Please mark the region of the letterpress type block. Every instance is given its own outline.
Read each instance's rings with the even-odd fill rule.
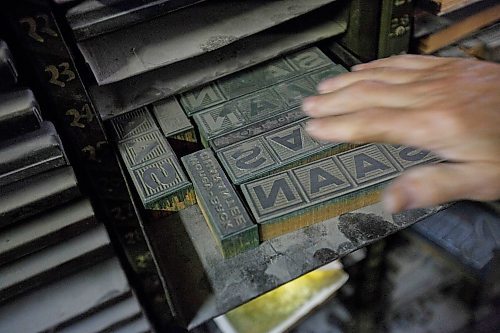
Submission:
[[[258,246],[259,242],[257,227],[252,221],[245,208],[214,155],[210,150],[206,149],[189,155],[182,158],[183,163],[194,185],[199,204],[216,241],[220,246],[222,252],[225,257],[229,257]]]
[[[227,100],[223,95],[216,83],[214,83],[195,89],[180,95],[180,102],[186,114],[190,116],[199,111],[222,103]]]
[[[293,67],[298,71],[302,73],[308,72],[334,63],[327,57],[321,50],[316,47],[312,47],[286,56],[285,59],[290,62]]]
[[[436,162],[440,160],[437,156],[428,151],[422,150],[417,148],[409,147],[398,145],[385,145],[383,146],[396,161],[401,168],[406,169],[410,168],[417,165],[433,162]]]
[[[147,109],[148,108],[141,108],[117,117],[111,120],[112,125],[114,129],[116,138],[118,142],[122,141],[127,140],[134,137],[140,136],[148,132],[158,130],[158,129],[153,118]]]
[[[18,136],[40,128],[41,118],[38,103],[30,89],[0,93],[0,141],[17,137]]]
[[[48,122],[44,122],[39,130],[24,135],[19,138],[0,143],[0,186],[15,182],[22,179],[68,164],[62,145],[56,131],[52,124]]]
[[[219,150],[217,154],[233,183],[239,185],[245,182],[285,169],[310,162],[351,148],[352,144],[340,143],[321,143],[313,139],[305,130],[303,121],[299,121],[270,132],[256,136],[244,141],[230,145]]]
[[[14,87],[18,81],[18,74],[14,64],[13,58],[11,53],[6,43],[2,40],[0,40],[0,91]]]
[[[195,143],[197,142],[195,131],[193,126],[183,111],[176,99],[170,98],[153,104],[153,112],[162,132],[166,138]]]
[[[325,79],[333,77],[338,75],[343,74],[348,72],[347,68],[346,70],[342,65],[337,65],[333,66],[330,66],[322,68],[319,69],[309,73],[308,74],[314,85],[316,86]]]

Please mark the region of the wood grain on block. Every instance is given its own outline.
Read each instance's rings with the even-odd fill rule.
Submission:
[[[172,149],[166,140],[159,131],[153,131],[131,139],[123,141],[118,144],[120,153],[134,184],[140,198],[145,208],[153,210],[174,211],[178,211],[186,207],[196,203],[195,195],[191,184],[184,173]]]
[[[263,134],[256,136],[244,141],[230,145],[218,151],[217,155],[228,174],[234,184],[238,185],[263,176],[306,163],[350,149],[354,145],[345,143],[321,143],[311,137],[305,130],[305,121],[302,120]]]
[[[114,129],[115,135],[118,142],[122,141],[127,140],[134,137],[140,136],[148,132],[158,130],[158,129],[153,118],[150,114],[146,107],[136,110],[130,112],[115,118],[111,122]]]
[[[18,73],[16,68],[14,64],[13,58],[7,44],[2,40],[0,40],[0,90],[4,90],[9,89],[13,87],[17,84],[18,80]]]
[[[26,133],[39,129],[41,122],[41,118],[38,104],[31,90],[26,89],[0,93],[0,141],[14,138]]]
[[[182,158],[183,163],[194,185],[199,204],[216,241],[220,246],[222,252],[225,257],[230,257],[259,245],[259,239],[257,225],[253,223],[244,206],[214,155],[209,149],[205,149]]]
[[[59,279],[68,274],[102,260],[112,255],[112,251],[108,234],[104,226],[100,225],[69,239],[26,256],[0,267],[0,274],[2,278],[0,281],[0,302],[54,280]]]
[[[68,164],[60,139],[53,125],[48,122],[43,122],[40,129],[21,136],[14,140],[10,140],[0,144],[0,187],[40,173]]]
[[[64,167],[42,173],[2,187],[0,194],[0,229],[16,222],[67,202],[79,196],[79,192],[75,175],[71,167]]]
[[[386,183],[403,172],[403,166],[415,165],[433,161],[428,154],[413,149],[412,153],[399,154],[403,149],[386,149],[382,145],[374,144],[369,144],[326,158],[311,163],[243,184],[241,188],[244,196],[258,224],[261,240],[267,240],[278,236],[379,201],[380,197],[380,192]],[[398,157],[392,155],[397,153]]]
[[[76,274],[71,275],[59,280],[54,280],[49,284],[16,298],[0,307],[0,332],[32,332],[55,331],[57,327],[81,317],[85,317],[103,307],[117,302],[131,292],[127,279],[117,258],[112,258],[87,268]],[[26,313],[29,313],[29,320],[26,319]]]
[[[190,142],[197,142],[195,131],[193,126],[182,109],[178,101],[172,97],[155,103],[153,105],[153,113],[165,137]]]
[[[47,247],[53,245],[66,239],[75,236],[83,231],[93,227],[97,224],[92,207],[87,199],[83,199],[75,202],[71,202],[61,207],[55,208],[40,215],[36,216],[4,230],[0,234],[0,265],[4,264]]]

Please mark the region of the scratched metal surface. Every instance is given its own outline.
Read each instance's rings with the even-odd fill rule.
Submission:
[[[288,22],[238,41],[219,49],[152,71],[114,83],[101,86],[91,86],[90,92],[95,106],[104,120],[128,112],[159,100],[190,89],[216,79],[297,49],[344,32],[347,26],[345,11],[329,7],[328,18],[323,17],[314,22],[306,21],[299,24],[292,24]]]
[[[193,206],[173,216],[167,221],[146,224],[145,228],[160,268],[169,288],[183,297],[174,297],[174,302],[178,315],[188,327],[195,327],[213,317],[221,314],[285,283],[368,244],[409,226],[417,221],[438,211],[439,209],[415,210],[400,217],[395,224],[393,216],[384,212],[380,204],[375,204],[355,211],[262,243],[259,247],[228,259],[223,258],[197,205]],[[171,242],[165,242],[162,235],[170,235]]]
[[[90,67],[97,81],[101,85],[115,82],[214,50],[309,12],[335,0],[311,0],[237,1],[230,4],[223,0],[211,0],[151,20],[128,28],[122,29],[78,43],[79,48]]]

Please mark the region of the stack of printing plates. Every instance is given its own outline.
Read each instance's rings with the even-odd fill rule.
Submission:
[[[106,229],[96,219],[90,202],[81,195],[73,169],[69,164],[59,137],[53,125],[42,119],[39,106],[31,90],[17,87],[18,78],[14,62],[6,44],[0,40],[0,332],[100,332],[104,331],[143,332],[151,330],[149,322],[143,315],[141,307],[130,287],[123,270],[114,255]]]

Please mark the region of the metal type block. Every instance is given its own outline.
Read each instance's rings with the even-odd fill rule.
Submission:
[[[216,151],[219,159],[227,172],[233,183],[238,185],[263,176],[306,163],[352,148],[353,144],[337,143],[320,143],[309,136],[304,127],[304,121],[299,121],[267,133],[256,136],[242,142],[236,143]]]
[[[440,160],[437,156],[428,151],[416,148],[403,146],[399,145],[385,145],[383,146],[396,161],[401,168],[406,169],[418,165],[432,162],[436,162]]]
[[[328,65],[332,65],[333,61],[327,56],[317,47],[312,47],[286,56],[285,59],[298,71],[302,73],[308,72]]]
[[[220,246],[222,252],[225,257],[229,257],[258,246],[259,242],[257,227],[252,221],[245,208],[211,150],[206,149],[181,158],[183,163],[194,185],[200,207],[216,241]]]
[[[252,122],[269,117],[271,115],[285,111],[285,106],[279,95],[271,89],[265,89],[242,97],[233,101],[233,102],[237,109],[240,112],[247,122]]]
[[[194,119],[200,132],[202,139],[208,140],[213,136],[221,134],[242,126],[247,122],[241,112],[236,107],[234,102],[229,102],[229,103],[206,110],[195,114]]]
[[[350,151],[337,155],[337,157],[343,166],[358,185],[371,182],[382,181],[393,178],[399,171],[398,167],[388,158],[387,154],[380,145],[372,144],[350,150]]]
[[[220,89],[216,83],[212,83],[205,86],[191,90],[191,91],[184,93],[180,95],[179,100],[186,114],[190,116],[197,112],[202,110],[222,103],[228,100],[226,98],[222,93]]]
[[[0,267],[0,274],[2,278],[0,281],[0,303],[15,296],[33,289],[41,285],[49,283],[55,279],[59,279],[82,268],[93,264],[113,255],[110,240],[105,227],[100,225],[76,236],[32,254],[24,257]]]
[[[42,287],[30,293],[23,295],[0,307],[0,332],[32,332],[55,331],[57,327],[62,326],[66,323],[90,314],[96,311],[105,305],[113,304],[131,292],[127,279],[118,260],[114,258],[99,263],[80,272],[69,276]],[[26,313],[30,313],[29,320],[26,320]]]
[[[114,305],[107,307],[93,314],[57,331],[60,333],[78,333],[101,332],[116,332],[116,329],[125,325],[132,320],[141,318],[142,316],[141,308],[138,301],[134,295],[131,295],[127,298]]]
[[[209,146],[216,151],[231,144],[245,140],[249,138],[275,129],[292,123],[298,120],[306,118],[306,114],[302,110],[300,106],[287,111],[247,125],[213,138],[208,141]]]
[[[170,98],[153,104],[153,113],[165,137],[177,139],[182,141],[197,142],[196,135],[194,128],[190,121],[185,114],[177,100],[173,98]]]
[[[358,208],[374,203],[379,200],[382,187],[390,180],[399,175],[401,171],[391,159],[387,157],[381,145],[371,144],[354,149],[270,176],[245,183],[241,187],[244,196],[260,228],[261,240],[267,240],[288,232],[296,230]]]
[[[75,198],[80,195],[74,173],[71,167],[63,167],[36,175],[2,187],[2,191],[0,191],[0,228],[4,227],[26,218],[37,214],[43,211],[62,204]]]
[[[52,245],[70,237],[76,236],[86,229],[94,227],[97,224],[92,207],[89,201],[85,199],[76,202],[72,202],[60,207],[51,210],[41,215],[36,216],[17,225],[2,231],[0,234],[0,266],[4,264]]]
[[[61,142],[53,125],[48,122],[43,122],[40,129],[15,139],[0,143],[0,187],[61,166],[69,164],[65,155]]]
[[[0,91],[8,89],[13,87],[17,84],[18,80],[18,73],[14,64],[13,58],[11,53],[6,43],[2,40],[0,40]]]
[[[67,11],[66,18],[77,40],[83,40],[136,24],[196,3],[202,0],[158,0],[154,1],[134,0],[106,0],[105,2],[96,0],[88,0],[78,3]],[[58,3],[62,0],[56,0]]]
[[[0,93],[0,141],[17,137],[18,136],[40,128],[41,118],[38,103],[30,89]]]
[[[120,142],[118,145],[121,156],[129,168],[133,168],[137,166],[154,160],[166,156],[170,156],[174,154],[170,146],[166,140],[157,129],[156,130],[128,140]]]
[[[194,193],[192,185],[187,178],[181,168],[175,156],[171,155],[134,168],[129,170],[133,181],[143,204],[146,209],[172,211],[178,211],[196,203],[196,199]]]
[[[111,122],[115,132],[116,137],[118,142],[125,140],[135,137],[140,136],[148,132],[153,131],[158,129],[153,118],[146,107],[136,110],[130,112],[115,118]]]
[[[323,68],[317,70],[310,73],[309,74],[310,79],[311,79],[315,86],[316,86],[321,82],[326,79],[329,78],[348,72],[348,70],[341,65],[337,65],[333,66],[330,66]]]
[[[316,91],[315,84],[309,79],[308,75],[304,75],[304,76],[281,83],[273,87],[276,92],[282,97],[285,103],[288,108],[299,106],[301,105],[303,99],[309,96],[315,95],[317,93]]]

